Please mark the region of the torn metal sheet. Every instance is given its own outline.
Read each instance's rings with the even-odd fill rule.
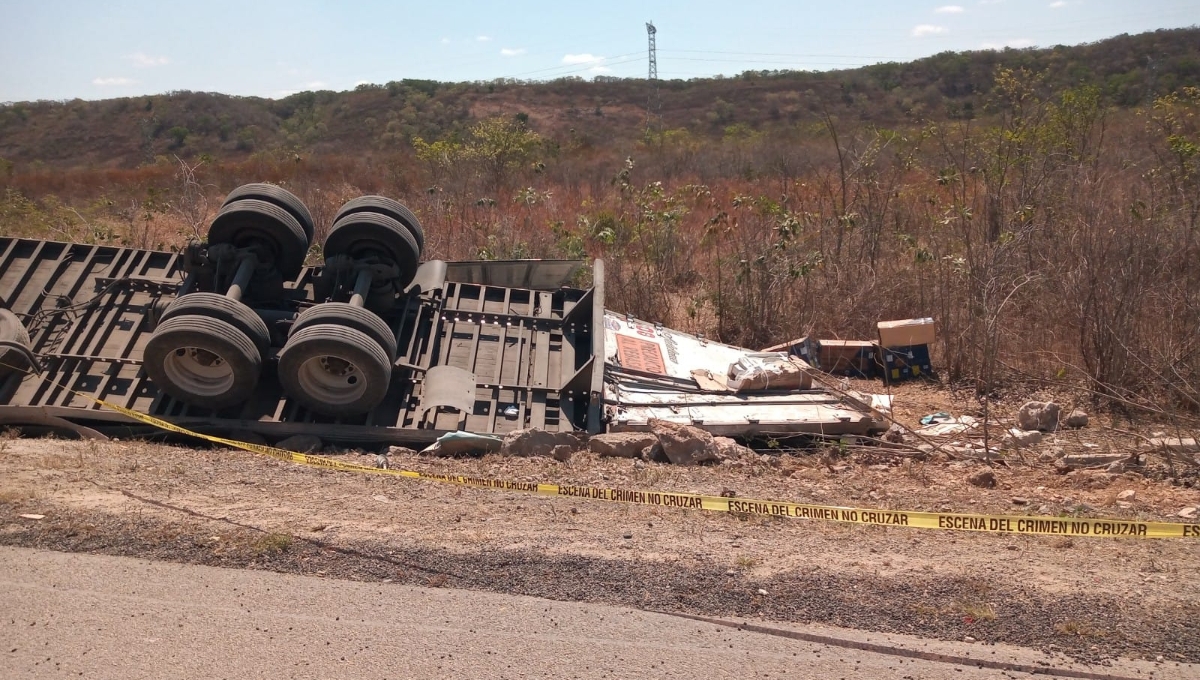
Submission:
[[[720,343],[611,312],[604,314],[605,362],[604,412],[613,430],[647,429],[652,418],[696,426],[716,434],[743,437],[797,433],[828,434],[866,434],[886,429],[886,424],[870,398],[814,385],[803,372],[808,366],[781,353],[763,353]],[[751,380],[769,366],[779,371]],[[733,392],[740,385],[754,391]]]

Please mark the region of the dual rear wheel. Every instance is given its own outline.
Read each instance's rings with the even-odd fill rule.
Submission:
[[[144,367],[151,380],[166,393],[189,404],[218,410],[245,402],[258,383],[271,346],[270,333],[264,321],[250,307],[218,293],[198,292],[179,297],[163,311],[159,324],[144,349]],[[373,410],[386,397],[397,352],[396,334],[377,314],[364,308],[341,302],[326,302],[307,309],[295,319],[287,341],[278,355],[278,375],[284,393],[309,410],[333,416],[356,416]],[[284,278],[293,279],[300,273],[313,233],[313,218],[300,200],[282,188],[266,184],[250,184],[231,191],[210,227],[207,242],[253,250],[259,261],[274,267]],[[400,292],[413,280],[422,254],[425,236],[417,218],[402,204],[381,196],[362,196],[341,206],[324,246],[326,257],[346,256],[358,262],[389,265],[396,276],[385,284]]]

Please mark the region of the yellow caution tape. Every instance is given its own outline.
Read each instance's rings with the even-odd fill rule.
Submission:
[[[992,515],[871,509],[803,504],[686,493],[526,482],[372,467],[199,433],[163,420],[99,399],[58,384],[71,392],[147,425],[296,464],[342,471],[386,475],[473,487],[662,507],[695,509],[775,517],[785,517],[856,524],[1011,534],[1145,538],[1200,538],[1200,523],[1140,522],[1131,520]],[[0,364],[29,373],[27,368]]]
[[[857,524],[1012,534],[1144,538],[1200,538],[1200,524],[1030,516],[1012,516],[890,510],[827,506],[703,495],[699,494],[513,481],[456,475],[445,475],[403,470],[383,469],[198,433],[165,421],[116,405],[89,397],[98,403],[148,425],[296,464],[352,472],[388,475],[466,486],[643,505],[805,519]]]

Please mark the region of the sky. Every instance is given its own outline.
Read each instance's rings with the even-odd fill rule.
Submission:
[[[0,102],[111,98],[186,90],[277,98],[304,90],[347,90],[363,84],[414,78],[444,81],[545,80],[566,76],[647,77],[648,68],[647,21],[656,26],[658,76],[662,79],[706,77],[766,69],[832,70],[890,61],[908,61],[940,52],[1080,44],[1126,33],[1200,25],[1200,0],[963,0],[959,2],[748,0],[608,0],[601,3],[509,1],[446,2],[291,0],[206,0],[184,3],[156,0],[0,0],[4,28],[0,46]]]

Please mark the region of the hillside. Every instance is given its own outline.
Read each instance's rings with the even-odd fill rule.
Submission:
[[[19,166],[132,168],[163,155],[241,160],[257,152],[280,150],[304,154],[362,155],[407,148],[415,135],[430,140],[463,132],[473,121],[493,115],[526,114],[531,129],[561,142],[571,139],[581,144],[624,144],[636,139],[644,126],[648,86],[646,81],[598,77],[594,82],[572,77],[548,82],[511,81],[452,83],[401,79],[381,85],[364,85],[347,92],[304,92],[279,100],[189,92],[97,101],[25,102],[0,106],[0,158]],[[1083,85],[1095,85],[1108,103],[1129,108],[1184,86],[1200,84],[1200,28],[1165,30],[1071,47],[941,54],[909,63],[891,63],[834,72],[751,71],[729,78],[661,81],[662,123],[667,129],[688,129],[692,135],[720,136],[730,125],[765,131],[822,118],[823,113],[887,126],[976,116],[983,109],[997,66],[1046,74],[1040,86],[1046,93]]]
[[[1200,28],[1119,37],[1084,46],[937,55],[923,60],[829,73],[750,73],[734,78],[662,82],[662,124],[646,134],[646,81],[609,79],[450,84],[405,80],[343,92],[307,92],[278,101],[191,93],[90,102],[12,104],[0,108],[0,235],[170,248],[204,234],[224,195],[246,181],[279,183],[305,201],[317,223],[311,262],[321,263],[320,244],[341,204],[361,194],[384,194],[406,203],[425,225],[427,259],[604,258],[607,307],[746,347],[762,347],[800,336],[871,338],[878,320],[932,316],[939,322],[933,362],[943,377],[988,404],[1018,380],[1048,391],[1078,389],[1067,402],[1098,401],[1129,413],[1200,412],[1200,93]]]

